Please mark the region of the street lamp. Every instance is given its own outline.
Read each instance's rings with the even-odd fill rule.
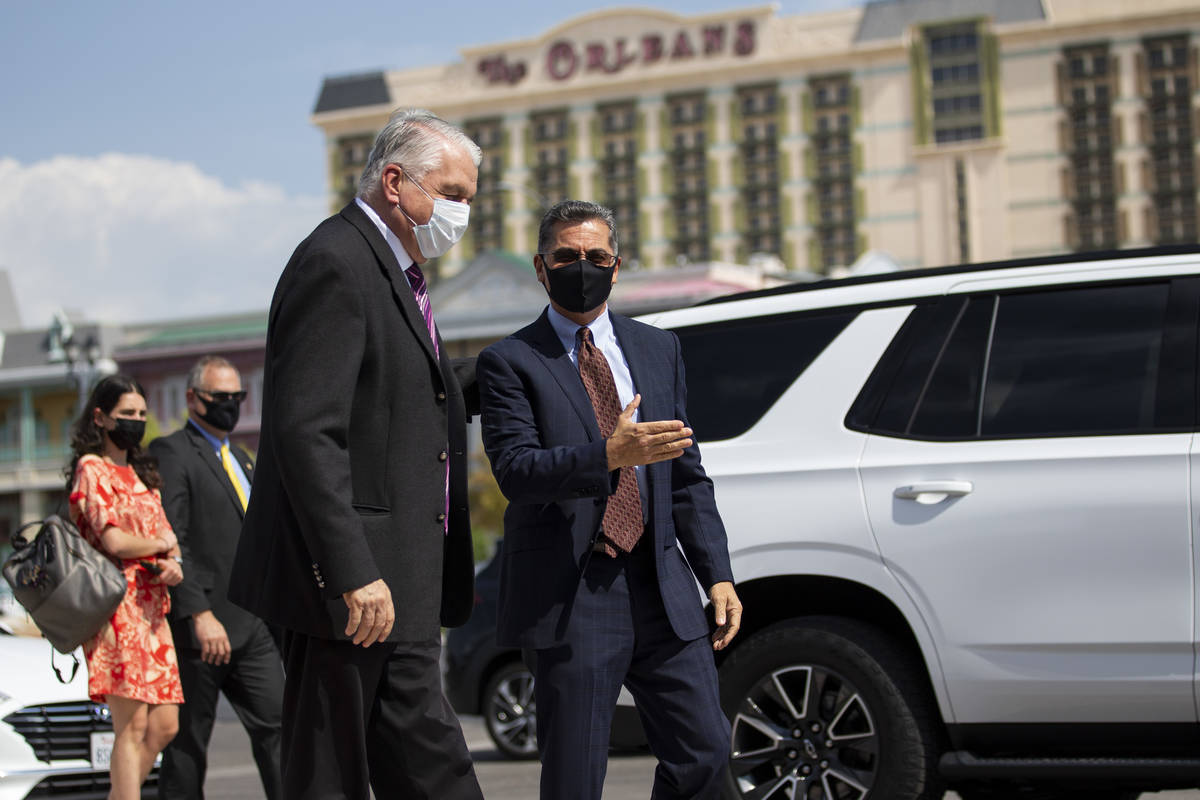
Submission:
[[[78,336],[72,335],[62,344],[70,380],[75,384],[78,395],[78,409],[83,410],[101,352],[100,345],[94,333],[89,333],[81,344],[78,340]]]

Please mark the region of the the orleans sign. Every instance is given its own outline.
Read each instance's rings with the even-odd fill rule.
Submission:
[[[730,55],[744,58],[754,53],[756,42],[756,24],[750,20],[720,24],[710,24],[694,30],[684,29],[668,33],[647,33],[637,37],[620,37],[607,41],[578,42],[563,38],[551,42],[544,52],[543,68],[550,80],[563,81],[584,73],[615,74],[635,65],[650,67],[665,63]],[[477,68],[489,84],[516,84],[526,77],[529,68],[524,60],[510,60],[504,53],[481,58]]]

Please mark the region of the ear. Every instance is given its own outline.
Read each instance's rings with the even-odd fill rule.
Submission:
[[[617,283],[620,266],[621,262],[621,258],[618,256],[615,261],[612,275],[611,284],[615,285]]]
[[[394,206],[398,204],[400,195],[400,188],[405,178],[404,170],[400,165],[393,163],[385,166],[381,178],[381,186],[384,198],[388,204]]]
[[[535,268],[535,273],[539,282],[543,282],[544,280],[545,267],[543,257],[539,254],[535,254],[533,258],[533,264]]]
[[[93,410],[92,420],[95,425],[100,428],[104,428],[103,421],[103,413],[99,407],[95,407]]]

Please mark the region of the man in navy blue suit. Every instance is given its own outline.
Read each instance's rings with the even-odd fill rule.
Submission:
[[[534,651],[542,800],[600,800],[612,717],[622,683],[632,692],[658,764],[653,798],[717,798],[729,753],[729,726],[721,711],[712,650],[726,647],[738,630],[742,609],[733,586],[726,536],[686,418],[686,389],[679,343],[675,335],[608,312],[607,299],[618,273],[617,236],[611,210],[592,203],[563,200],[548,211],[540,224],[535,269],[549,296],[549,306],[536,322],[482,352],[477,362],[484,444],[500,487],[507,499],[497,634],[498,643]],[[696,580],[709,594],[717,627],[711,635]]]

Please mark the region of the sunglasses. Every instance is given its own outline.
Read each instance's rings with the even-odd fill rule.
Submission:
[[[580,257],[579,251],[569,248],[560,248],[550,253],[539,253],[543,258],[547,258],[556,266],[563,266],[576,262]],[[594,249],[586,252],[585,259],[597,267],[608,268],[614,265],[618,257],[602,249]]]
[[[207,402],[222,403],[232,399],[240,404],[244,401],[247,395],[247,391],[228,392],[222,391],[210,392],[206,390],[195,389],[195,391]]]

